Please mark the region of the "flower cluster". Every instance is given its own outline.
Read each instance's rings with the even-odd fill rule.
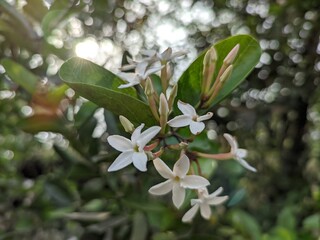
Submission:
[[[226,132],[224,136],[230,146],[230,151],[226,153],[204,153],[188,149],[189,144],[196,139],[199,134],[205,130],[205,125],[204,121],[209,120],[213,115],[212,111],[201,115],[196,114],[199,110],[208,109],[219,92],[232,73],[234,61],[239,50],[239,45],[236,45],[224,59],[218,72],[216,73],[216,64],[218,57],[214,47],[208,50],[203,61],[203,75],[200,100],[196,108],[191,105],[176,98],[177,94],[177,85],[170,86],[170,81],[172,74],[169,63],[173,58],[183,56],[186,52],[179,52],[173,53],[171,47],[162,53],[151,51],[143,53],[146,57],[139,62],[129,59],[129,65],[123,66],[120,70],[135,70],[131,72],[121,72],[117,75],[127,83],[120,84],[119,88],[136,87],[141,88],[145,94],[145,98],[154,117],[158,122],[159,126],[152,126],[144,130],[145,124],[141,123],[136,129],[133,123],[124,116],[120,116],[120,121],[125,131],[131,134],[131,139],[118,135],[112,135],[107,138],[110,145],[121,153],[109,167],[108,172],[120,170],[132,163],[138,170],[143,172],[147,171],[148,161],[152,161],[155,168],[165,181],[157,184],[149,189],[149,193],[153,195],[164,195],[172,192],[172,202],[176,208],[180,208],[184,202],[187,188],[195,192],[199,198],[191,200],[191,207],[182,218],[182,222],[191,222],[199,209],[201,216],[205,219],[209,219],[211,215],[211,207],[221,204],[227,200],[229,196],[219,196],[223,191],[222,186],[210,195],[207,188],[210,184],[209,180],[201,176],[201,168],[198,163],[196,172],[191,163],[199,158],[222,160],[234,159],[248,170],[255,172],[255,168],[249,165],[244,159],[247,155],[247,151],[238,147],[236,139]],[[168,149],[175,150],[181,155],[175,162],[172,171],[162,158],[162,154]],[[161,84],[162,90],[159,94],[156,90],[150,76],[160,71]],[[188,127],[192,137],[186,138],[180,135],[179,130],[183,127]],[[177,140],[177,144],[168,144],[166,139],[172,137]],[[173,116],[175,104],[182,114],[177,116]]]

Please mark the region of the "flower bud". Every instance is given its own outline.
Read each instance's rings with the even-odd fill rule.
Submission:
[[[230,76],[233,70],[233,65],[231,64],[223,73],[220,78],[221,79],[219,79],[221,83],[225,82]]]
[[[162,92],[160,95],[159,111],[160,116],[163,115],[163,116],[167,116],[169,111],[168,103],[166,98],[164,94]]]
[[[205,95],[209,91],[211,84],[212,86],[213,76],[215,71],[217,58],[217,54],[215,48],[213,47],[211,47],[207,52],[205,55],[203,62],[203,71],[202,90],[202,94]]]
[[[125,117],[121,115],[120,114],[119,119],[121,124],[126,132],[131,133],[135,130],[133,129],[135,129],[133,124]]]
[[[168,115],[169,111],[168,103],[166,98],[164,94],[162,92],[160,96],[159,109],[160,121],[160,125],[162,129],[162,133],[164,133],[166,124],[167,124]]]
[[[173,104],[175,99],[177,95],[177,93],[178,87],[176,83],[172,88],[170,93],[168,103],[169,109],[171,112]]]
[[[152,96],[154,93],[155,92],[154,89],[152,82],[150,78],[147,78],[145,86],[145,92],[146,96]]]
[[[232,64],[238,53],[240,46],[238,43],[228,54],[225,58],[223,62],[224,62],[224,64],[228,65]]]

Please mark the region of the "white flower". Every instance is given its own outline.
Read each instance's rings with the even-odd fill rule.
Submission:
[[[210,206],[213,206],[221,204],[227,200],[229,196],[218,196],[223,190],[222,186],[220,188],[216,190],[216,191],[209,195],[207,190],[208,189],[204,188],[198,190],[198,199],[192,199],[191,202],[192,208],[188,211],[185,214],[182,219],[183,222],[191,222],[194,217],[199,209],[200,207],[200,212],[202,217],[208,220],[211,216],[211,210]]]
[[[146,152],[145,154],[144,148],[149,141],[159,133],[161,127],[157,126],[153,126],[141,133],[141,131],[145,124],[141,124],[140,126],[135,129],[131,136],[131,140],[119,135],[115,135],[109,136],[107,140],[111,146],[117,150],[122,152],[115,160],[111,165],[108,170],[109,172],[116,171],[125,167],[131,163],[140,171],[146,171],[147,169],[146,167],[148,158]]]
[[[248,164],[244,159],[247,155],[247,151],[246,149],[238,148],[238,143],[234,137],[229,134],[225,133],[223,136],[225,137],[229,144],[230,144],[231,148],[230,152],[233,158],[239,162],[242,166],[251,171],[256,172],[257,170],[253,167]]]
[[[172,48],[168,47],[164,52],[160,53],[157,52],[153,50],[145,50],[141,52],[149,58],[146,58],[150,61],[158,61],[166,63],[167,62],[171,60],[176,57],[182,56],[188,53],[184,51],[182,51],[172,52]]]
[[[202,122],[211,118],[213,114],[212,112],[208,112],[207,114],[202,116],[198,116],[194,108],[189,104],[183,102],[179,100],[178,103],[178,107],[183,114],[175,117],[168,122],[168,125],[172,127],[179,127],[188,126],[189,124],[190,130],[194,135],[201,133],[205,127],[205,124]]]
[[[182,204],[185,197],[185,188],[194,189],[202,188],[210,184],[208,180],[200,176],[192,175],[187,175],[190,165],[189,159],[186,155],[182,155],[178,161],[174,164],[173,171],[160,159],[158,158],[153,161],[155,167],[161,176],[167,179],[166,181],[161,183],[154,186],[149,189],[149,193],[156,195],[163,195],[168,193],[172,190],[172,199],[174,204],[178,209]]]
[[[140,62],[142,63],[138,63],[135,70],[135,73],[130,73],[122,72],[118,73],[118,76],[127,82],[126,84],[123,84],[118,87],[119,88],[125,88],[140,84],[142,80],[143,81],[150,75],[154,73],[159,71],[162,67],[157,66],[151,67],[149,67],[147,62]]]

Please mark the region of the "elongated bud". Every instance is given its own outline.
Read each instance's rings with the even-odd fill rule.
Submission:
[[[237,54],[239,50],[240,46],[238,43],[228,54],[224,60],[224,62],[223,60],[224,64],[228,65],[232,64],[237,55]]]
[[[160,95],[159,113],[160,115],[167,116],[169,111],[168,103],[166,98],[164,94],[162,92]]]
[[[121,115],[120,114],[119,119],[121,124],[126,132],[131,133],[135,130],[133,129],[135,129],[133,124],[125,117]]]
[[[172,88],[170,93],[168,103],[169,109],[171,112],[173,104],[175,99],[177,95],[177,93],[178,87],[176,83]]]
[[[146,96],[151,96],[153,95],[155,91],[154,90],[153,84],[150,78],[147,78],[145,86],[145,92]]]
[[[157,106],[155,99],[155,93],[152,82],[150,78],[147,78],[145,86],[145,94],[147,97],[147,98],[149,105],[151,111],[156,120],[159,121],[159,118]]]
[[[231,64],[223,73],[220,78],[221,79],[219,79],[221,83],[225,82],[230,76],[233,70],[233,65]]]
[[[161,132],[164,133],[166,124],[167,124],[168,115],[169,111],[168,103],[166,98],[164,94],[162,92],[160,95],[159,109],[160,119]]]
[[[219,93],[225,81],[227,81],[231,75],[233,70],[233,66],[231,63],[231,65],[227,67],[221,75],[219,79],[215,82],[218,84],[214,84],[212,93],[209,98],[204,105],[204,107],[209,107],[213,101],[214,99]]]
[[[205,55],[203,62],[203,75],[202,88],[202,92],[205,96],[207,92],[208,92],[211,85],[212,85],[213,77],[215,71],[217,58],[217,53],[214,47],[211,47],[207,52]]]
[[[169,63],[167,66],[167,77],[168,81],[172,78],[173,74],[172,68]]]

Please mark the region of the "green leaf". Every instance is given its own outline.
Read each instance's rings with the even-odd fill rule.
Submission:
[[[48,10],[44,5],[44,1],[42,0],[28,0],[27,4],[23,7],[23,11],[27,14],[32,17],[39,22],[41,21],[44,16],[47,12]]]
[[[133,88],[119,89],[118,86],[124,82],[121,79],[106,69],[87,60],[75,57],[65,62],[60,69],[60,76],[65,83],[75,90],[78,94],[100,106],[105,108],[117,115],[122,115],[126,117],[131,121],[139,124],[144,123],[148,126],[154,125],[155,121],[148,105],[136,98],[136,93]]]
[[[68,1],[55,1],[56,4],[56,2],[61,3],[61,5],[57,4],[52,6],[51,9],[43,18],[41,25],[42,31],[43,29],[44,37],[46,38],[51,35],[51,34],[53,30],[63,26],[65,24],[66,24],[68,19],[78,13],[83,9],[85,5],[82,3],[75,5],[74,4],[70,6],[70,2]]]
[[[234,227],[236,229],[249,239],[260,239],[261,233],[260,227],[256,221],[252,216],[245,212],[240,210],[235,210],[231,212],[231,220]]]
[[[6,71],[6,73],[10,78],[13,81],[22,87],[31,94],[35,92],[38,81],[38,77],[28,70],[23,66],[10,59],[3,59],[1,62]]]
[[[16,26],[14,26],[16,31],[18,30],[18,32],[20,31],[24,32],[27,38],[29,39],[36,40],[38,37],[37,33],[33,29],[31,24],[26,17],[22,14],[14,7],[5,1],[0,1],[0,12],[6,14],[10,17],[10,21]]]
[[[240,44],[238,55],[233,63],[234,67],[233,71],[230,77],[223,86],[220,92],[215,99],[212,105],[216,104],[232,92],[245,78],[253,69],[258,62],[261,54],[261,51],[258,43],[255,39],[248,35],[238,35],[226,39],[214,44],[218,57],[216,69],[220,69],[224,59],[230,51],[236,44]],[[178,83],[178,90],[177,99],[187,102],[194,106],[200,101],[203,61],[206,51],[204,51],[189,67],[181,76]]]
[[[42,114],[37,114],[30,117],[22,119],[19,123],[19,127],[24,131],[26,132],[35,134],[41,131],[48,131],[52,132],[65,133],[66,129],[65,127],[66,123],[62,118],[58,118],[54,116]]]
[[[288,206],[284,208],[280,213],[277,220],[277,225],[287,229],[291,231],[294,231],[296,227],[297,223],[295,214],[294,213],[294,208],[290,206]]]

